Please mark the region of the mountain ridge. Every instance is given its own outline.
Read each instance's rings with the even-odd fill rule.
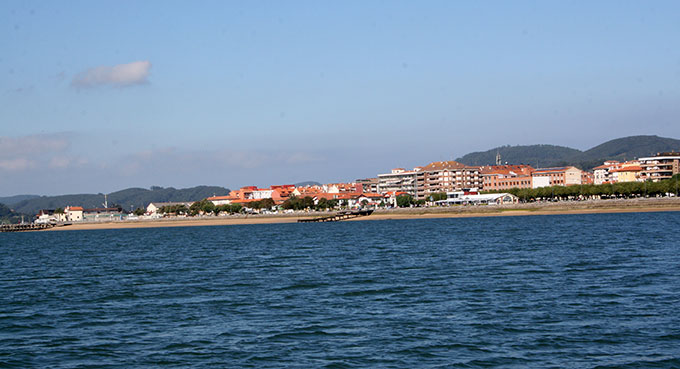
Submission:
[[[181,189],[170,187],[165,188],[157,186],[153,186],[149,189],[134,187],[121,190],[105,195],[109,206],[121,206],[125,211],[140,207],[144,208],[151,202],[196,201],[212,196],[228,195],[229,189],[217,186],[198,186]],[[35,214],[41,209],[54,209],[59,207],[63,208],[67,206],[81,206],[85,208],[102,207],[105,200],[104,194],[70,194],[54,196],[42,196],[24,200],[12,205],[14,211],[27,214]]]
[[[563,146],[542,144],[532,145],[501,146],[485,151],[471,152],[455,160],[464,164],[477,166],[495,164],[496,154],[500,154],[503,163],[531,165],[535,167],[547,167],[573,165],[585,170],[589,170],[607,160],[630,160],[645,156],[651,156],[659,152],[680,150],[680,140],[652,135],[639,135],[613,139],[584,151]]]

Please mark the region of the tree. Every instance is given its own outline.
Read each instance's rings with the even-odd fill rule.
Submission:
[[[144,215],[145,214],[145,210],[140,207],[138,207],[133,213],[138,216]]]
[[[429,196],[429,200],[434,202],[447,199],[447,194],[444,192],[435,192],[437,193],[433,193]]]
[[[400,207],[407,207],[414,203],[413,197],[409,194],[404,194],[397,196],[396,200],[397,202],[397,206]]]
[[[63,208],[59,207],[55,209],[54,213],[57,214],[63,214],[65,212]]]

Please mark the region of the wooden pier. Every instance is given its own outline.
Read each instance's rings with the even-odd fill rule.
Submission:
[[[316,222],[334,222],[351,219],[359,217],[371,215],[373,212],[372,208],[371,210],[346,211],[340,212],[332,215],[321,217],[306,219],[300,219],[297,221],[301,223]]]
[[[60,226],[64,226],[69,225],[69,223],[65,224],[43,223],[41,224],[29,223],[27,224],[12,224],[0,225],[0,232],[12,232],[33,231],[46,230],[55,227]]]

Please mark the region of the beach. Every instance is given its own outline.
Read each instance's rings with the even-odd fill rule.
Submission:
[[[369,221],[407,219],[490,217],[523,216],[574,214],[616,213],[675,211],[680,211],[680,198],[671,197],[667,198],[652,198],[551,202],[521,204],[497,206],[485,206],[481,205],[473,206],[427,207],[376,210],[372,215],[353,219],[346,221]],[[74,223],[70,225],[52,228],[51,231],[110,229],[209,226],[257,224],[294,223],[301,219],[307,219],[332,214],[332,212],[299,212],[287,214],[250,215],[213,216],[178,218],[168,218],[128,221],[92,222]]]

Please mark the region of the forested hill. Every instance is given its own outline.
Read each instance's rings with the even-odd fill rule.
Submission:
[[[467,165],[478,166],[495,164],[497,152],[501,155],[501,159],[503,163],[516,164],[526,164],[535,167],[546,167],[560,165],[567,160],[581,153],[579,150],[561,146],[549,145],[543,145],[515,146],[504,146],[481,152],[474,152],[457,159],[457,161]]]
[[[16,196],[0,197],[0,203],[4,204],[11,207],[13,205],[22,201],[39,197],[38,195],[14,195]]]
[[[578,158],[578,162],[587,168],[591,168],[601,164],[604,159],[623,161],[636,159],[641,157],[652,156],[660,152],[680,151],[680,140],[655,136],[630,136],[609,141],[583,152]]]
[[[4,204],[0,202],[0,224],[13,223],[19,223],[21,219],[21,215],[14,211]]]
[[[536,167],[546,167],[568,165],[573,165],[583,169],[589,170],[607,160],[632,160],[640,157],[654,155],[659,152],[670,151],[680,151],[680,140],[655,136],[630,136],[609,141],[584,151],[561,146],[549,145],[507,146],[500,147],[481,152],[471,153],[455,160],[468,165],[491,165],[495,163],[496,154],[500,153],[502,161],[512,164],[527,164]]]
[[[128,211],[132,208],[145,207],[151,202],[196,201],[213,196],[228,195],[229,189],[217,186],[200,186],[182,189],[177,189],[170,187],[164,188],[155,186],[150,189],[138,188],[131,188],[107,194],[108,206],[117,205]],[[80,206],[87,208],[102,207],[104,202],[104,194],[71,194],[73,195],[44,196],[28,199],[13,205],[15,211],[27,214],[35,214],[41,209],[52,209],[69,206]]]

